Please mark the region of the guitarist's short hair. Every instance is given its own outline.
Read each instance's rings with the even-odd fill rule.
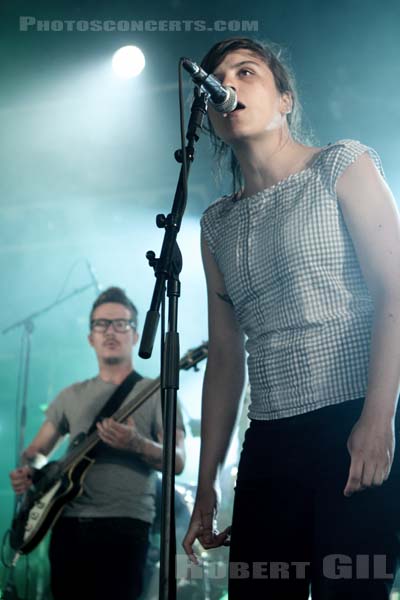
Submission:
[[[94,311],[101,305],[107,303],[116,303],[121,304],[130,310],[132,320],[135,330],[137,329],[138,319],[138,311],[136,307],[133,302],[129,299],[124,290],[120,287],[112,286],[103,291],[97,298],[93,304],[90,314],[89,320],[89,324],[91,323],[93,316]]]

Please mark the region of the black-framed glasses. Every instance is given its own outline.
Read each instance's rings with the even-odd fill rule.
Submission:
[[[131,329],[135,330],[135,324],[133,320],[125,319],[121,318],[113,319],[104,319],[95,319],[91,320],[90,327],[91,325],[91,331],[105,333],[108,329],[111,324],[115,332],[124,333]]]

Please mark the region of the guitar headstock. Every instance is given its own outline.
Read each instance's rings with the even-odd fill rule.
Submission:
[[[191,368],[197,370],[197,364],[203,360],[208,357],[208,342],[204,342],[204,343],[197,347],[189,350],[181,359],[179,365],[180,369],[188,370]]]

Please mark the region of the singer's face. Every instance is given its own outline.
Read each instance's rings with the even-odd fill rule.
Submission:
[[[227,115],[216,112],[210,105],[208,113],[216,134],[227,144],[233,144],[237,141],[244,140],[250,141],[265,136],[269,132],[282,127],[286,121],[286,114],[290,109],[291,103],[290,94],[281,95],[277,90],[273,74],[267,64],[256,54],[248,50],[239,50],[228,54],[214,70],[214,74],[224,85],[233,87],[237,91],[238,103],[238,108]]]
[[[126,331],[122,332],[116,331],[111,323],[105,331],[97,331],[93,328],[88,337],[90,345],[94,348],[100,364],[123,364],[131,361],[132,349],[138,340],[138,334],[130,326]],[[121,304],[117,303],[104,303],[96,308],[92,316],[92,320],[105,319],[124,319],[129,321],[132,317],[128,308]]]

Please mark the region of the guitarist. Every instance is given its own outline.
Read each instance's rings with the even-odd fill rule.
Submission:
[[[96,461],[89,469],[83,481],[83,493],[66,505],[53,528],[49,549],[51,572],[51,584],[54,600],[110,600],[134,600],[140,596],[147,551],[149,530],[155,514],[155,470],[162,470],[162,421],[160,395],[157,393],[145,401],[124,424],[108,418],[97,424],[98,435],[104,443],[96,455]],[[74,384],[60,392],[48,408],[45,421],[33,440],[24,452],[25,465],[11,472],[10,477],[14,491],[18,494],[24,493],[32,483],[33,465],[37,456],[48,456],[63,436],[69,434],[71,441],[82,432],[86,433],[112,393],[133,370],[132,350],[138,341],[137,324],[137,309],[121,288],[111,287],[104,291],[94,302],[90,315],[90,331],[88,339],[97,356],[99,372],[96,377]],[[181,473],[185,464],[184,429],[181,413],[178,408],[176,439],[176,474]],[[137,381],[126,402],[149,382],[145,378]]]

